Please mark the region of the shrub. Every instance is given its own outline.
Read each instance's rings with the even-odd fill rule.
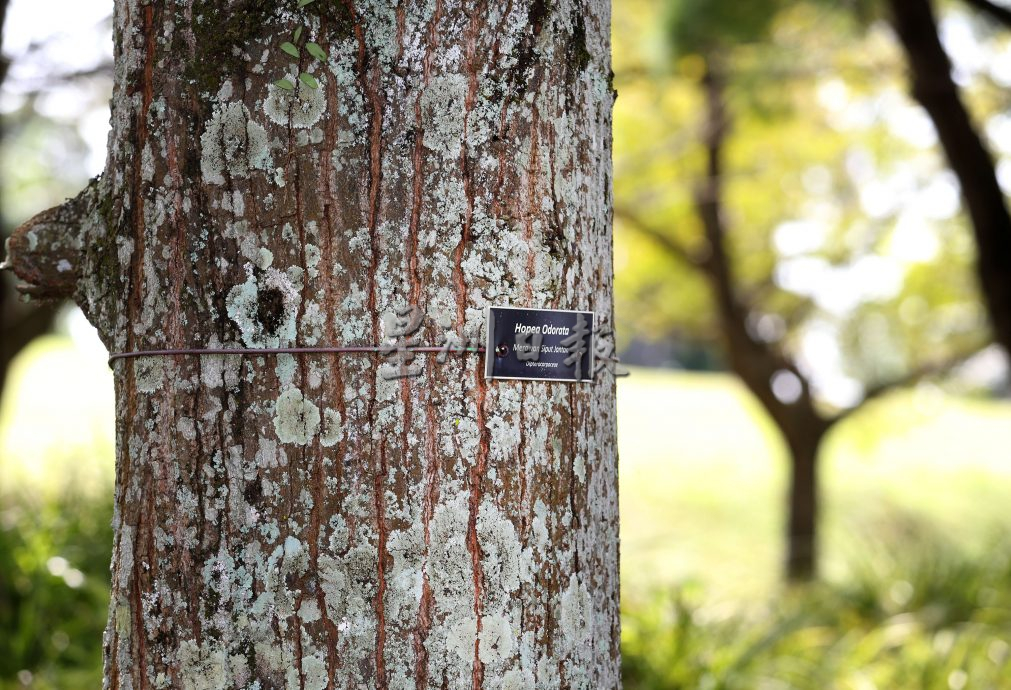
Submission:
[[[1011,534],[995,535],[991,548],[973,556],[923,524],[897,518],[871,538],[862,539],[849,575],[840,582],[789,589],[767,604],[751,607],[706,603],[701,587],[691,584],[642,599],[626,599],[623,620],[624,677],[626,690],[870,690],[874,689],[979,690],[1011,688]]]

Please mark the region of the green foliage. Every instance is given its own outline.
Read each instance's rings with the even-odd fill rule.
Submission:
[[[950,690],[954,688],[1011,688],[1011,560],[1011,533],[995,536],[991,549],[974,558],[922,523],[899,519],[865,541],[856,552],[854,573],[843,582],[788,592],[766,605],[748,610],[705,602],[701,586],[691,584],[635,602],[626,598],[623,619],[623,670],[626,690],[789,688],[799,690],[834,690],[868,688],[916,688],[924,690]]]
[[[770,40],[778,18],[784,12],[809,9],[821,13],[838,29],[841,22],[862,27],[880,15],[880,3],[875,0],[849,0],[841,4],[836,0],[750,0],[743,2],[736,0],[669,0],[665,7],[665,21],[672,56],[679,57],[692,54],[712,55],[722,50],[733,50],[745,45]]]
[[[305,47],[308,52],[316,59],[322,62],[326,61],[327,57],[326,53],[323,50],[316,42],[307,42]]]
[[[987,548],[970,552],[921,520],[892,513],[872,524],[852,544],[847,574],[832,583],[785,593],[764,604],[714,602],[702,583],[692,581],[672,590],[643,595],[639,589],[624,592],[623,673],[627,690],[792,688],[798,690],[856,690],[873,687],[949,690],[953,687],[1011,689],[1011,531],[994,532]],[[63,490],[41,500],[21,494],[4,496],[0,525],[0,669],[0,690],[16,690],[30,672],[31,687],[41,690],[83,690],[101,686],[101,636],[108,604],[108,563],[111,546],[111,499],[81,494],[70,481]],[[79,569],[84,579],[79,584],[70,571]]]
[[[781,493],[782,455],[773,446],[769,423],[730,377],[637,369],[632,377],[618,381],[618,398],[625,656],[629,688],[742,688],[793,687],[799,690],[862,690],[870,685],[834,680],[868,671],[883,690],[944,686],[908,681],[908,670],[955,664],[967,647],[969,689],[1003,687],[987,681],[990,655],[1002,660],[1008,652],[996,637],[1011,639],[1006,624],[1011,593],[1009,494],[1001,449],[1008,446],[1011,403],[949,400],[925,419],[911,397],[879,402],[896,412],[856,416],[837,431],[825,460],[826,510],[830,526],[845,516],[846,522],[826,531],[825,553],[846,556],[829,560],[835,584],[756,609],[744,602],[765,601],[776,588],[775,543],[781,518],[773,498]],[[0,690],[23,690],[17,673],[30,671],[35,690],[92,690],[101,686],[101,632],[106,620],[112,485],[110,447],[84,447],[64,461],[41,454],[19,455],[0,444],[4,490],[0,495]],[[34,421],[13,413],[46,406],[25,392],[50,390],[33,377],[9,389],[15,396],[0,411],[0,437],[15,426],[37,437],[50,428],[48,413],[36,413]],[[78,382],[60,390],[83,405],[94,405],[95,390]],[[882,504],[921,510],[936,529],[927,529],[918,519],[882,512]],[[643,595],[659,583],[685,582],[691,577],[701,582],[661,595]],[[61,381],[59,358],[46,358],[34,366]],[[874,452],[872,446],[899,429],[904,439]],[[75,590],[66,583],[70,568],[79,570],[85,579]],[[859,445],[863,462],[853,462],[853,445]],[[107,405],[105,426],[112,427],[112,404]],[[40,465],[49,468],[35,479],[28,479]]]
[[[765,37],[776,14],[789,4],[789,0],[749,0],[745,2],[738,0],[671,0],[667,6],[667,21],[673,53],[677,55],[696,54],[708,54],[720,48],[759,40]]]
[[[816,385],[835,377],[832,390],[818,385],[816,401],[827,412],[857,402],[862,389],[967,350],[968,341],[985,331],[973,272],[971,234],[956,206],[927,210],[924,201],[944,191],[944,161],[929,145],[906,134],[915,109],[907,100],[905,75],[892,38],[876,26],[857,31],[866,17],[847,6],[822,1],[762,0],[756,3],[732,3],[722,0],[674,0],[659,6],[640,0],[627,0],[615,7],[615,84],[620,95],[615,106],[615,304],[622,347],[631,333],[641,340],[678,341],[720,349],[720,329],[704,274],[664,251],[637,230],[637,221],[664,233],[698,257],[709,252],[695,209],[695,194],[705,170],[705,109],[700,81],[710,58],[722,74],[730,124],[723,147],[723,212],[737,295],[749,308],[750,327],[797,360],[810,356],[816,343],[826,357],[810,367]]]
[[[284,41],[279,46],[280,50],[296,59],[301,60],[301,51],[297,45],[303,34],[304,26],[300,23],[295,30],[291,41]],[[306,51],[316,60],[325,63],[328,57],[326,53],[318,43],[308,40],[305,44]],[[318,78],[307,72],[301,72],[297,79],[310,88],[315,89],[319,88]],[[287,91],[294,91],[295,85],[290,79],[282,78],[274,82],[275,86]],[[316,1],[314,0],[298,0],[298,8],[301,9]]]
[[[0,653],[0,688],[21,688],[28,677],[36,690],[101,687],[102,669],[101,638],[108,606],[109,568],[112,543],[112,504],[111,491],[99,498],[83,493],[69,480],[57,493],[48,496],[27,492],[9,492],[0,497]]]

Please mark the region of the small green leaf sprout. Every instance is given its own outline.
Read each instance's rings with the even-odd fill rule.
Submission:
[[[315,42],[309,42],[304,46],[310,55],[321,62],[325,62],[327,58],[327,55],[323,49]]]
[[[285,54],[300,60],[303,54],[298,45],[304,31],[304,26],[300,23],[293,33],[292,40],[282,42],[279,47]],[[322,63],[327,61],[328,55],[318,43],[311,41],[307,41],[304,46],[307,52],[316,60]],[[310,88],[319,89],[319,83],[316,77],[307,72],[301,72],[298,77],[298,81]],[[287,78],[283,78],[274,82],[275,86],[286,91],[294,91],[296,87],[292,80]],[[316,0],[297,0],[297,7],[301,9],[311,4]]]

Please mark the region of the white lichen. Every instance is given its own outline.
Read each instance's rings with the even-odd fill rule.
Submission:
[[[134,363],[135,369],[135,380],[137,391],[145,393],[153,393],[161,389],[164,376],[164,359],[159,357],[145,357],[136,359]]]
[[[224,185],[227,178],[246,178],[253,169],[266,170],[271,166],[270,144],[265,129],[250,118],[250,113],[242,102],[226,102],[216,106],[211,118],[206,124],[204,132],[201,136],[201,171],[205,182],[209,184]]]
[[[227,314],[239,327],[244,344],[250,347],[277,347],[284,343],[293,342],[296,334],[296,322],[300,297],[301,282],[292,279],[291,271],[284,272],[272,267],[258,273],[253,271],[251,265],[247,265],[247,278],[245,282],[232,287],[226,299]],[[270,303],[264,310],[261,300],[266,300]]]
[[[177,429],[179,433],[184,439],[193,441],[196,437],[196,430],[194,420],[187,417],[180,417],[177,421]]]
[[[475,617],[470,616],[452,623],[448,623],[449,631],[447,637],[448,648],[453,651],[458,659],[462,662],[468,672],[473,663],[475,643],[477,636],[477,621]]]
[[[305,247],[306,266],[310,277],[315,279],[319,274],[317,267],[321,259],[322,254],[319,247],[308,243]]]
[[[511,656],[516,635],[507,616],[500,614],[489,614],[482,617],[482,625],[478,645],[480,659],[484,664],[494,667]]]
[[[593,603],[585,584],[573,573],[569,579],[569,585],[561,596],[559,615],[559,622],[562,634],[563,648],[570,651],[587,644],[590,638],[593,616]]]
[[[518,669],[511,669],[503,675],[501,683],[500,690],[534,690],[535,686],[535,681],[532,672]]]
[[[314,89],[298,82],[298,87],[292,91],[279,88],[273,84],[268,85],[268,95],[264,102],[264,111],[269,119],[274,123],[281,126],[290,126],[297,129],[304,129],[312,127],[318,123],[326,109],[325,82],[325,77],[320,77],[320,88]]]
[[[482,550],[482,566],[485,577],[491,586],[486,595],[491,598],[504,600],[520,587],[521,546],[514,526],[505,514],[490,500],[485,500],[480,507],[477,522],[477,530]]]
[[[259,269],[266,270],[273,264],[273,254],[269,249],[261,247],[257,251],[257,259],[256,264]]]
[[[424,131],[424,146],[448,158],[457,158],[463,142],[465,103],[468,86],[466,76],[450,73],[434,78],[424,92],[421,101]]]
[[[279,441],[283,443],[292,443],[300,445],[307,445],[318,431],[321,419],[319,408],[312,402],[304,398],[301,391],[295,388],[290,388],[282,393],[275,402],[274,427]]]
[[[329,408],[325,408],[323,415],[323,421],[322,430],[320,436],[320,443],[325,447],[333,447],[343,439],[344,435],[339,411]]]
[[[194,640],[186,640],[179,644],[179,658],[180,676],[183,682],[183,690],[216,690],[230,686],[230,674],[228,666],[228,657],[224,649],[217,643],[213,641],[203,647]]]

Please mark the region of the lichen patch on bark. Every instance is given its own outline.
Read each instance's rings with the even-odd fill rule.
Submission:
[[[321,418],[319,409],[314,403],[305,399],[300,390],[291,388],[283,392],[276,401],[273,421],[278,440],[283,443],[292,443],[300,445],[308,445],[319,429]]]

